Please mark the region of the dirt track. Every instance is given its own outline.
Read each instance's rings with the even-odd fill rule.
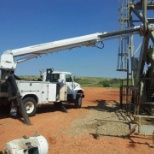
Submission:
[[[119,89],[101,88],[84,88],[86,97],[83,100],[83,105],[81,109],[76,109],[72,106],[66,106],[68,113],[64,113],[57,110],[55,112],[53,105],[49,105],[38,108],[37,115],[30,118],[32,125],[30,126],[25,125],[22,123],[22,119],[13,119],[7,116],[1,114],[0,125],[0,151],[3,151],[5,143],[14,139],[20,138],[24,135],[33,136],[35,131],[42,135],[47,139],[49,146],[49,154],[100,154],[104,153],[111,154],[133,154],[154,154],[154,148],[151,148],[147,145],[152,143],[151,137],[130,135],[132,136],[128,137],[124,137],[129,131],[129,125],[127,124],[127,120],[124,115],[121,114],[119,108]],[[99,139],[94,139],[95,133],[100,135]]]

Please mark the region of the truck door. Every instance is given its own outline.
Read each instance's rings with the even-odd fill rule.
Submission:
[[[65,79],[66,79],[67,89],[67,94],[73,94],[73,89],[74,89],[72,76],[70,74],[66,74]]]

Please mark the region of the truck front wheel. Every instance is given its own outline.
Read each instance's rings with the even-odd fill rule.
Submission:
[[[77,108],[81,108],[82,104],[82,97],[78,95],[77,96],[75,102],[75,107]]]
[[[25,108],[28,115],[29,116],[34,116],[36,113],[36,108],[37,108],[36,104],[36,100],[35,99],[31,97],[28,97],[24,99],[23,102]]]

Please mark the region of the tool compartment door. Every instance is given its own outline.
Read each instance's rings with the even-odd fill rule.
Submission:
[[[47,84],[43,84],[42,87],[42,101],[45,102],[56,101],[56,84],[46,83]]]
[[[67,85],[64,85],[60,87],[60,100],[63,101],[67,101]]]

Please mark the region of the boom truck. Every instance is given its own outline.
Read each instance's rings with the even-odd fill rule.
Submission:
[[[77,47],[86,46],[96,46],[97,43],[102,43],[103,39],[109,38],[113,38],[120,35],[134,33],[143,34],[143,26],[137,26],[126,29],[110,32],[96,33],[88,35],[51,42],[17,49],[9,50],[5,51],[1,56],[0,68],[1,70],[0,93],[0,105],[5,104],[12,103],[12,108],[18,104],[26,123],[30,124],[28,116],[29,115],[31,116],[35,114],[37,105],[46,103],[51,102],[71,101],[75,102],[75,107],[81,107],[82,101],[83,96],[84,98],[84,92],[80,85],[74,82],[72,78],[70,73],[66,72],[55,72],[51,69],[47,69],[47,71],[42,73],[42,81],[25,81],[15,80],[14,72],[18,63],[37,57],[41,55],[55,52],[63,50],[70,49]],[[145,42],[151,37],[154,41],[153,30],[153,25],[148,25],[145,35],[141,35],[145,38],[144,41]],[[136,73],[139,81],[139,76],[143,73],[141,72],[143,65],[144,57],[142,53],[138,62]],[[145,52],[148,48],[147,43],[146,46],[143,46]]]

